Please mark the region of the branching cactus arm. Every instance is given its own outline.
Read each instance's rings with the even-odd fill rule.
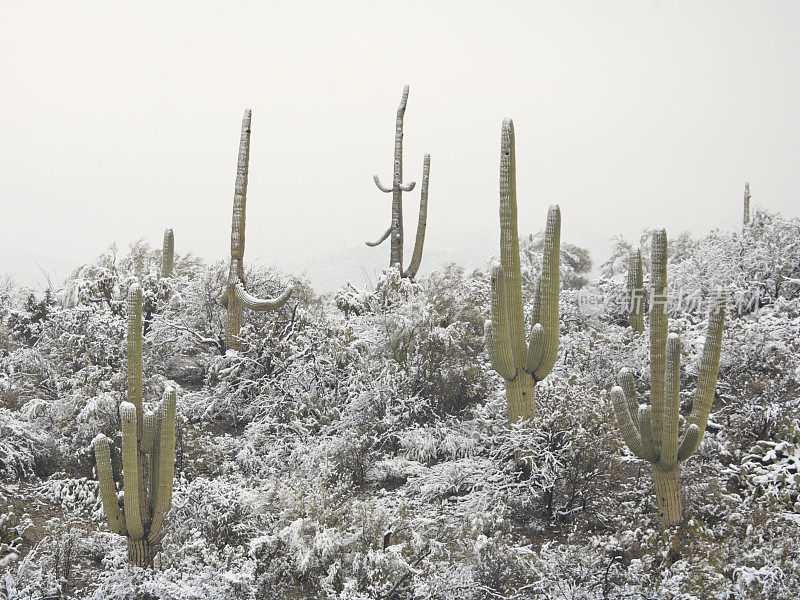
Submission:
[[[120,535],[127,535],[127,530],[123,513],[119,506],[110,458],[110,448],[108,438],[100,434],[94,441],[94,446],[100,493],[104,510],[111,530]]]
[[[425,153],[423,164],[423,172],[420,201],[419,213],[417,231],[414,248],[411,261],[408,268],[405,273],[405,276],[413,279],[416,275],[421,264],[427,221],[428,187],[429,183],[430,161],[430,155]]]

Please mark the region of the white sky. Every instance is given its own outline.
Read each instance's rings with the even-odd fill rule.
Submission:
[[[389,226],[390,200],[373,186],[372,173],[390,180],[395,112],[404,82],[411,85],[405,132],[405,179],[420,178],[423,152],[432,154],[428,231],[423,271],[443,256],[478,264],[497,252],[499,143],[501,118],[511,116],[516,124],[520,233],[542,229],[549,202],[562,205],[562,239],[588,246],[599,260],[616,232],[634,240],[642,228],[662,224],[670,233],[739,227],[744,180],[750,180],[755,203],[796,216],[800,214],[798,164],[800,157],[800,3],[751,1],[575,2],[305,2],[147,2],[0,2],[0,272],[32,285],[42,280],[37,264],[61,280],[76,265],[93,259],[114,241],[122,247],[141,237],[158,246],[165,226],[175,229],[176,250],[214,259],[228,256],[231,205],[242,109],[253,108],[246,260],[308,269],[322,287],[363,279],[363,270],[388,262],[389,245],[368,249],[362,241],[376,238]],[[411,253],[419,194],[406,194],[407,261]]]

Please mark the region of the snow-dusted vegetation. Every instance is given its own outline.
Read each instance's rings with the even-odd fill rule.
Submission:
[[[645,398],[649,377],[648,338],[630,332],[625,291],[627,246],[623,239],[592,281],[587,251],[564,243],[561,256],[560,344],[553,372],[536,386],[536,416],[531,422],[509,425],[503,379],[491,368],[484,344],[484,323],[490,312],[490,275],[452,265],[413,281],[388,268],[369,290],[348,286],[319,297],[308,283],[265,268],[253,268],[245,274],[252,294],[268,298],[293,285],[292,300],[273,312],[250,312],[241,330],[241,350],[225,350],[226,309],[217,301],[226,284],[228,263],[205,264],[189,255],[177,255],[171,277],[161,277],[161,252],[136,243],[124,256],[111,249],[94,263],[77,268],[62,287],[40,294],[5,283],[0,299],[0,598],[145,598],[431,598],[463,600],[501,598],[798,598],[800,583],[800,222],[758,210],[742,232],[714,231],[704,237],[672,236],[668,249],[670,331],[682,334],[681,413],[689,415],[707,326],[707,300],[717,285],[727,290],[728,302],[718,383],[706,433],[697,452],[682,464],[683,525],[661,532],[650,466],[632,455],[618,431],[609,393],[622,366],[630,368]],[[125,298],[134,281],[144,292],[144,405],[152,409],[168,385],[178,390],[174,496],[164,538],[152,569],[135,568],[128,563],[125,538],[110,532],[100,500],[92,441],[101,432],[111,440],[114,470],[120,469],[120,403],[126,399]],[[540,264],[541,235],[523,238],[521,257],[523,300],[528,312]],[[650,231],[641,241],[645,282],[650,279]]]

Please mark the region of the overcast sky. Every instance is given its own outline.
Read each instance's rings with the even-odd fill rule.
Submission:
[[[159,246],[165,226],[175,228],[176,250],[215,259],[228,256],[235,165],[243,108],[253,108],[246,260],[308,270],[321,287],[363,280],[364,272],[388,261],[389,245],[368,249],[362,241],[377,238],[389,225],[390,199],[373,186],[372,173],[391,181],[394,118],[404,82],[411,85],[405,128],[405,176],[419,180],[424,152],[431,153],[428,235],[423,270],[443,257],[460,258],[471,267],[497,252],[499,143],[502,117],[515,119],[520,233],[542,229],[549,202],[560,203],[563,219],[562,240],[589,246],[598,259],[615,233],[635,240],[642,228],[663,224],[669,233],[739,227],[744,181],[750,180],[754,202],[796,217],[800,212],[800,69],[800,3],[763,1],[497,2],[482,1],[292,2],[42,2],[0,0],[0,272],[32,286],[42,280],[37,264],[61,281],[77,263],[91,261],[114,241],[121,247],[142,237]],[[412,243],[419,193],[405,194],[407,245]]]

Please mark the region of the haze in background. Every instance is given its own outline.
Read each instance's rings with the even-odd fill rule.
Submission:
[[[402,2],[279,3],[275,2],[139,2],[132,4],[97,2],[4,2],[0,22],[0,224],[0,273],[37,288],[45,281],[41,269],[59,283],[78,264],[90,261],[115,241],[121,249],[140,237],[159,247],[165,226],[175,229],[176,250],[215,260],[229,255],[230,218],[241,116],[245,106],[253,109],[246,259],[302,272],[323,292],[350,281],[359,285],[388,263],[389,247],[367,248],[363,241],[376,239],[390,223],[390,197],[374,188],[372,173],[390,181],[395,115],[404,82],[412,86],[405,121],[405,179],[420,179],[423,153],[431,153],[429,215],[423,274],[447,260],[482,268],[498,249],[498,181],[500,124],[509,115],[516,126],[520,233],[543,229],[548,203],[560,203],[563,216],[562,240],[590,247],[596,263],[609,253],[608,239],[617,233],[636,241],[642,228],[663,224],[669,233],[740,227],[743,185],[749,179],[755,204],[798,216],[800,140],[799,4],[795,2],[431,2],[406,0]],[[419,198],[418,190],[406,195],[407,254],[410,258]]]

